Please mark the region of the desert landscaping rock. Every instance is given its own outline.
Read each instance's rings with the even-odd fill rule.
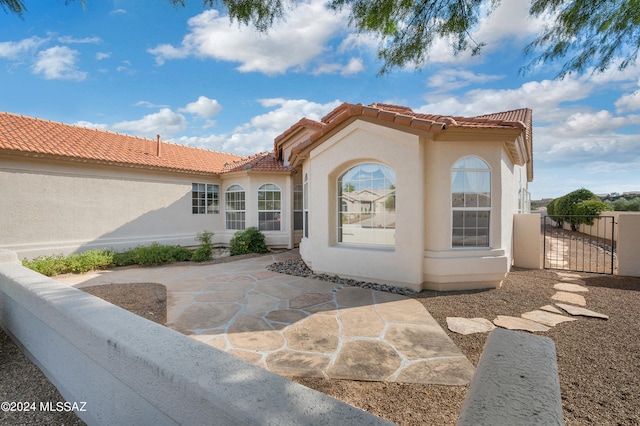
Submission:
[[[574,273],[566,272],[556,272],[557,275],[562,278],[577,279],[582,279],[582,276],[578,274]]]
[[[576,316],[581,316],[597,318],[605,319],[609,319],[608,315],[603,314],[584,308],[566,304],[556,303],[556,305],[560,307],[570,314]]]
[[[578,284],[570,283],[558,283],[554,285],[554,289],[561,291],[570,292],[587,292],[589,291],[587,287]]]
[[[586,306],[586,299],[582,296],[578,294],[567,292],[560,291],[555,293],[552,297],[552,299],[561,302],[571,303],[572,304],[582,306]]]
[[[451,331],[460,334],[465,335],[477,333],[485,333],[494,329],[495,325],[489,320],[482,318],[471,318],[451,317],[447,317],[446,320],[448,328]]]
[[[543,325],[537,322],[522,318],[510,316],[498,315],[496,319],[493,320],[493,322],[496,326],[512,330],[522,330],[532,332],[541,332],[548,331],[549,327]]]
[[[555,326],[561,323],[566,322],[574,321],[577,319],[561,315],[539,310],[534,311],[526,312],[522,314],[522,318],[537,322],[551,327]]]

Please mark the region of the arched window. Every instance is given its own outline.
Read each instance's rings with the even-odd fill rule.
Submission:
[[[293,202],[294,224],[294,230],[299,230],[303,229],[303,212],[304,208],[303,185],[295,185],[293,191]]]
[[[227,188],[225,192],[225,203],[226,225],[226,229],[233,230],[245,230],[245,191],[242,186],[235,184]]]
[[[276,184],[264,184],[258,188],[258,220],[259,230],[264,231],[279,231],[281,228],[281,190]]]
[[[489,165],[482,159],[472,156],[466,156],[457,161],[452,168],[452,247],[489,247],[491,199],[491,171]]]
[[[383,165],[374,163],[361,163],[348,170],[338,178],[338,241],[345,243],[355,243],[379,245],[395,245],[395,216],[396,178],[394,170]]]

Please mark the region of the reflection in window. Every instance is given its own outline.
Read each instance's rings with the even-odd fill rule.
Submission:
[[[294,224],[294,230],[299,230],[303,229],[303,210],[304,204],[303,189],[302,185],[295,185],[293,192],[293,202]]]
[[[258,188],[258,220],[259,230],[264,231],[271,231],[275,230],[279,231],[281,228],[281,192],[279,187],[274,184],[264,184]]]
[[[245,193],[244,188],[239,185],[232,185],[225,191],[225,194],[226,229],[235,230],[245,230]]]
[[[487,163],[476,157],[468,156],[457,161],[452,168],[452,247],[489,247],[489,230],[491,203],[491,171]]]
[[[307,238],[309,237],[309,183],[308,176],[305,172],[303,186],[303,202],[304,222],[303,227],[304,225],[304,237]]]
[[[338,231],[338,242],[355,243],[381,245],[395,245],[396,176],[393,170],[383,165],[372,163],[365,163],[354,166],[338,178],[338,214],[339,218]]]

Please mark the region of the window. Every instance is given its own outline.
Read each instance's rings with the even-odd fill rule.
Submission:
[[[219,186],[214,184],[196,183],[192,183],[192,214],[219,214]]]
[[[303,229],[303,220],[304,202],[303,185],[295,185],[293,192],[293,202],[294,224],[294,230],[299,230]]]
[[[357,243],[379,245],[395,245],[396,176],[393,170],[383,165],[372,163],[362,163],[350,169],[338,178],[338,241],[345,243]]]
[[[486,162],[477,157],[467,156],[457,161],[452,168],[452,247],[489,247],[489,231],[491,203],[491,170]]]
[[[226,229],[234,230],[245,230],[245,193],[244,188],[239,185],[232,185],[226,189],[225,195],[226,226]]]
[[[258,220],[259,230],[264,231],[279,231],[281,228],[281,192],[279,187],[274,184],[265,184],[258,188]]]
[[[309,186],[308,175],[305,173],[303,185],[303,205],[304,221],[303,225],[304,229],[304,237],[307,238],[309,237],[309,203],[308,205],[309,197]]]

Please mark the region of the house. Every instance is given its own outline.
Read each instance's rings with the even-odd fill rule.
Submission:
[[[100,247],[120,249],[151,243],[193,245],[195,234],[206,229],[214,232],[214,244],[226,245],[236,231],[254,225],[264,232],[268,246],[293,248],[299,246],[301,256],[314,271],[420,289],[433,288],[441,290],[498,286],[512,265],[513,214],[528,210],[528,183],[533,179],[531,110],[524,109],[468,118],[419,114],[406,107],[382,104],[363,105],[344,103],[319,121],[303,118],[275,139],[273,151],[246,156],[217,152],[119,134],[4,113],[0,115],[0,248],[16,250],[21,257],[71,252]]]

